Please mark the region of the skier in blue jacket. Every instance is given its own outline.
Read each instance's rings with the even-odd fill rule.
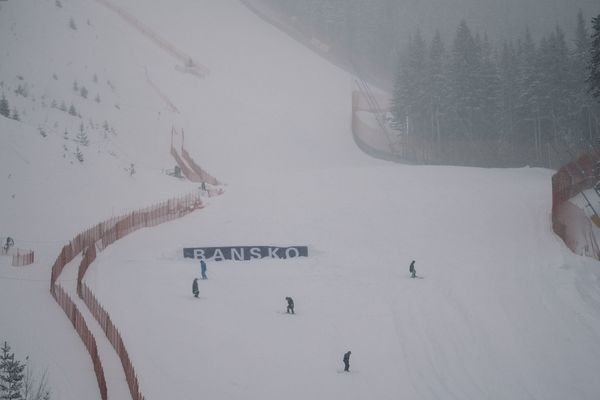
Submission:
[[[201,259],[200,261],[201,271],[201,279],[206,280],[207,278],[206,272],[207,270],[207,266],[205,261],[203,260],[205,259]]]

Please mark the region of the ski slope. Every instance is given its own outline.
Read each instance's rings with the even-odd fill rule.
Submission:
[[[186,147],[201,166],[227,185],[224,195],[207,200],[206,207],[180,220],[134,233],[104,250],[85,278],[122,333],[147,399],[446,399],[597,399],[600,393],[600,269],[595,261],[572,255],[550,228],[550,171],[542,169],[487,169],[398,165],[369,158],[354,145],[350,129],[350,100],[353,78],[262,21],[235,0],[162,1],[114,0],[149,29],[211,70],[204,80],[175,68],[179,62],[101,3],[63,1],[61,10],[49,1],[8,2],[0,7],[0,31],[9,33],[13,22],[17,40],[6,49],[14,55],[22,46],[44,47],[48,36],[61,40],[48,53],[71,50],[40,65],[43,55],[25,51],[0,64],[3,79],[22,73],[52,96],[71,96],[72,76],[89,76],[94,66],[118,88],[115,92],[104,86],[100,105],[81,103],[86,118],[109,119],[120,134],[91,145],[81,166],[62,157],[62,127],[79,121],[57,114],[58,130],[43,140],[36,131],[39,123],[56,111],[38,106],[18,122],[0,118],[2,170],[14,171],[10,178],[2,176],[1,225],[40,255],[33,266],[16,270],[0,257],[0,339],[9,341],[18,354],[28,354],[40,369],[46,368],[56,399],[98,398],[96,383],[88,356],[69,323],[48,293],[49,269],[61,245],[81,230],[109,216],[197,188],[165,176],[161,169],[173,167],[168,152],[171,125],[186,132]],[[200,282],[200,299],[192,298],[191,283],[200,273],[199,262],[182,258],[183,246],[308,245],[307,259],[208,262],[208,280]],[[297,315],[285,315],[285,296],[294,297]],[[343,373],[342,354],[351,349],[351,373]],[[409,279],[408,264],[415,259],[418,279]],[[66,27],[71,15],[79,22],[76,33]],[[74,280],[75,265],[68,267],[62,280]],[[132,176],[122,170],[133,161],[138,172]],[[62,86],[52,81],[50,67],[59,75]],[[34,19],[41,25],[19,24]]]

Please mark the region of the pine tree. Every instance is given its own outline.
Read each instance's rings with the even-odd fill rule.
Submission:
[[[88,91],[86,87],[84,86],[83,85],[80,89],[80,93],[81,97],[85,98],[86,99],[87,99],[88,93]]]
[[[481,103],[480,87],[481,73],[481,52],[476,41],[467,25],[465,20],[462,20],[458,27],[454,42],[449,72],[450,74],[452,88],[451,97],[451,103],[453,107],[453,116],[455,121],[454,128],[454,132],[459,138],[462,136],[467,139],[471,139],[475,137],[476,132],[475,119]]]
[[[74,30],[77,30],[77,27],[73,18],[71,16],[69,23],[69,27]]]
[[[78,145],[76,148],[75,155],[77,159],[80,163],[83,163],[84,161],[83,153],[81,151]]]
[[[592,19],[592,28],[590,58],[589,68],[590,72],[587,80],[589,84],[589,90],[596,99],[600,102],[600,14]]]
[[[23,382],[24,376],[23,371],[25,366],[17,360],[15,360],[14,354],[10,352],[11,348],[6,341],[0,350],[0,399],[5,400],[19,400],[23,399],[21,391],[23,386]]]
[[[9,104],[3,93],[1,100],[0,98],[0,115],[1,115],[8,118],[10,117],[10,111]]]
[[[16,121],[20,121],[20,117],[16,108],[13,108],[13,110],[11,118]]]
[[[447,115],[449,90],[446,70],[445,53],[444,44],[438,29],[436,32],[430,46],[429,54],[427,83],[427,93],[431,126],[430,130],[436,144],[437,161],[442,161],[442,153],[443,149],[442,140],[442,132],[445,127],[445,119]]]
[[[79,131],[76,137],[75,141],[83,146],[88,146],[89,144],[89,140],[86,132],[85,131],[83,123],[80,123]]]
[[[77,116],[77,112],[74,106],[71,104],[69,108],[68,113],[73,116]]]

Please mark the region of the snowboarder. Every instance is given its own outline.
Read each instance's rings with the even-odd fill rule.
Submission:
[[[194,278],[192,288],[193,295],[197,298],[199,294],[198,283],[198,278]]]
[[[349,372],[349,365],[350,367],[349,361],[351,353],[351,351],[349,351],[345,353],[343,357],[344,367],[345,365],[344,371]]]
[[[205,259],[201,259],[200,261],[201,269],[201,279],[206,280],[207,278],[206,272],[207,270],[207,266],[205,261],[203,260]]]
[[[415,265],[415,261],[413,260],[410,265],[409,269],[410,275],[411,273],[411,278],[416,278],[416,272]]]
[[[290,297],[286,297],[285,300],[286,300],[288,304],[287,305],[287,313],[290,314],[288,313],[294,314],[294,302],[292,298]]]

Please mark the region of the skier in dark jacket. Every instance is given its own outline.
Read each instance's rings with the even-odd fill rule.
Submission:
[[[351,351],[349,351],[345,353],[343,357],[343,361],[345,366],[344,371],[349,372],[349,368],[350,366],[349,361],[351,353]]]
[[[201,269],[201,279],[206,280],[207,278],[206,272],[207,270],[207,266],[205,261],[203,260],[205,259],[201,259],[200,261]]]
[[[410,275],[411,273],[411,278],[415,278],[416,276],[415,261],[413,260],[410,265],[409,269]]]
[[[194,278],[192,288],[193,295],[197,298],[199,294],[198,282],[198,278]]]
[[[285,298],[288,304],[287,307],[287,313],[295,314],[294,313],[294,302],[292,298],[291,297],[287,297]]]

